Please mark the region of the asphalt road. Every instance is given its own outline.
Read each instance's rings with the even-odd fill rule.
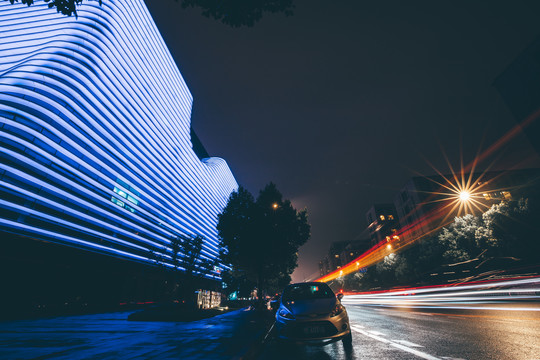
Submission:
[[[474,309],[448,309],[443,307],[403,308],[387,305],[383,307],[363,304],[347,304],[353,336],[353,348],[346,351],[342,343],[338,342],[322,346],[312,346],[283,344],[271,339],[266,343],[258,359],[442,359],[452,359],[527,360],[540,359],[540,312],[538,303],[499,304],[493,305],[488,304],[476,305]]]

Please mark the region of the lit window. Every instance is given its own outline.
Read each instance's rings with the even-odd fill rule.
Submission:
[[[385,216],[384,215],[380,215],[380,220],[384,221],[385,220]]]
[[[502,194],[505,200],[511,200],[512,198],[511,193],[507,191],[502,191]]]
[[[353,256],[355,254],[352,252],[351,251],[350,256]]]
[[[127,196],[127,200],[128,200],[133,203],[133,204],[138,205],[138,200],[135,199],[135,198],[128,194]]]
[[[125,191],[115,186],[113,189],[114,193],[122,198],[126,199],[131,203],[137,205],[139,204],[139,201],[133,196],[129,194]],[[110,200],[117,205],[124,208],[132,213],[136,213],[136,210],[125,202],[120,200],[113,195]],[[136,196],[140,196],[139,193],[126,183],[119,179],[117,179],[117,183],[126,188]]]
[[[127,196],[127,193],[122,190],[117,188],[118,187],[114,187],[114,192],[116,193],[120,196],[124,198],[128,197]]]
[[[124,207],[124,202],[121,201],[114,197],[112,197],[111,200],[112,202],[121,207]]]
[[[339,255],[337,254],[336,253],[335,258],[339,258]]]
[[[388,215],[388,219],[390,220],[394,220],[394,216],[392,215]]]
[[[130,206],[126,204],[127,205],[124,205],[125,208],[131,212],[134,213],[136,212],[136,210]]]

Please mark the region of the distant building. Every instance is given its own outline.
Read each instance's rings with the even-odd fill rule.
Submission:
[[[387,240],[393,237],[396,233],[399,226],[399,219],[394,204],[389,203],[389,204],[374,204],[367,213],[366,218],[372,246],[377,244],[384,240]]]
[[[336,270],[346,265],[367,251],[371,247],[369,239],[362,239],[364,240],[343,241],[333,242],[330,247],[328,255],[319,262],[319,266],[320,276],[323,276]]]
[[[367,251],[371,248],[371,243],[370,239],[363,239],[361,240],[357,240],[349,242],[342,252],[341,257],[343,265],[342,266],[347,264],[354,260]]]
[[[321,277],[331,272],[329,263],[328,256],[325,256],[319,263],[319,274]]]

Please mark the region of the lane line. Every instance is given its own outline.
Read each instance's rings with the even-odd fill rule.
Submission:
[[[420,345],[404,340],[392,340],[392,341],[406,346],[413,347],[422,347],[424,346]]]
[[[351,328],[355,331],[367,336],[379,341],[390,345],[401,350],[405,351],[420,357],[427,360],[442,360],[439,358],[435,357],[431,355],[415,349],[405,346],[375,335],[371,333],[358,328],[354,325],[351,325]]]
[[[377,331],[367,331],[370,333],[376,336],[386,336],[385,334]]]

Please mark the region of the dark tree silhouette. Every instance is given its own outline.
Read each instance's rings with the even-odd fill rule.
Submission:
[[[299,211],[295,210],[289,200],[285,200],[274,184],[270,183],[260,193],[256,201],[250,193],[243,187],[231,195],[227,206],[219,217],[218,230],[223,249],[222,256],[224,262],[232,265],[235,276],[242,275],[246,281],[256,284],[260,294],[273,292],[290,282],[290,275],[297,266],[298,254],[298,248],[310,238],[310,226],[307,221],[307,215],[306,210]]]
[[[187,8],[192,7],[201,9],[204,16],[215,19],[223,23],[233,27],[247,26],[250,27],[261,19],[264,13],[283,13],[286,15],[291,15],[294,8],[293,0],[175,0],[180,1],[182,8]],[[77,16],[77,6],[81,4],[83,0],[43,0],[48,3],[49,8],[56,8],[57,12],[69,16],[73,15]],[[32,5],[35,0],[21,0],[22,4]],[[19,0],[8,0],[13,4]],[[103,0],[98,0],[101,6]]]
[[[213,18],[233,27],[246,26],[250,27],[260,20],[265,12],[276,13],[283,13],[286,15],[291,15],[294,8],[293,0],[176,0],[180,1],[183,8],[192,7],[197,7],[202,9],[202,14],[207,17]]]
[[[202,256],[202,247],[204,240],[203,236],[197,235],[186,237],[178,237],[172,240],[171,245],[172,253],[173,277],[174,289],[173,293],[177,293],[183,301],[190,305],[195,305],[194,294],[199,281],[198,278],[211,273],[217,262],[213,260],[207,259]]]

